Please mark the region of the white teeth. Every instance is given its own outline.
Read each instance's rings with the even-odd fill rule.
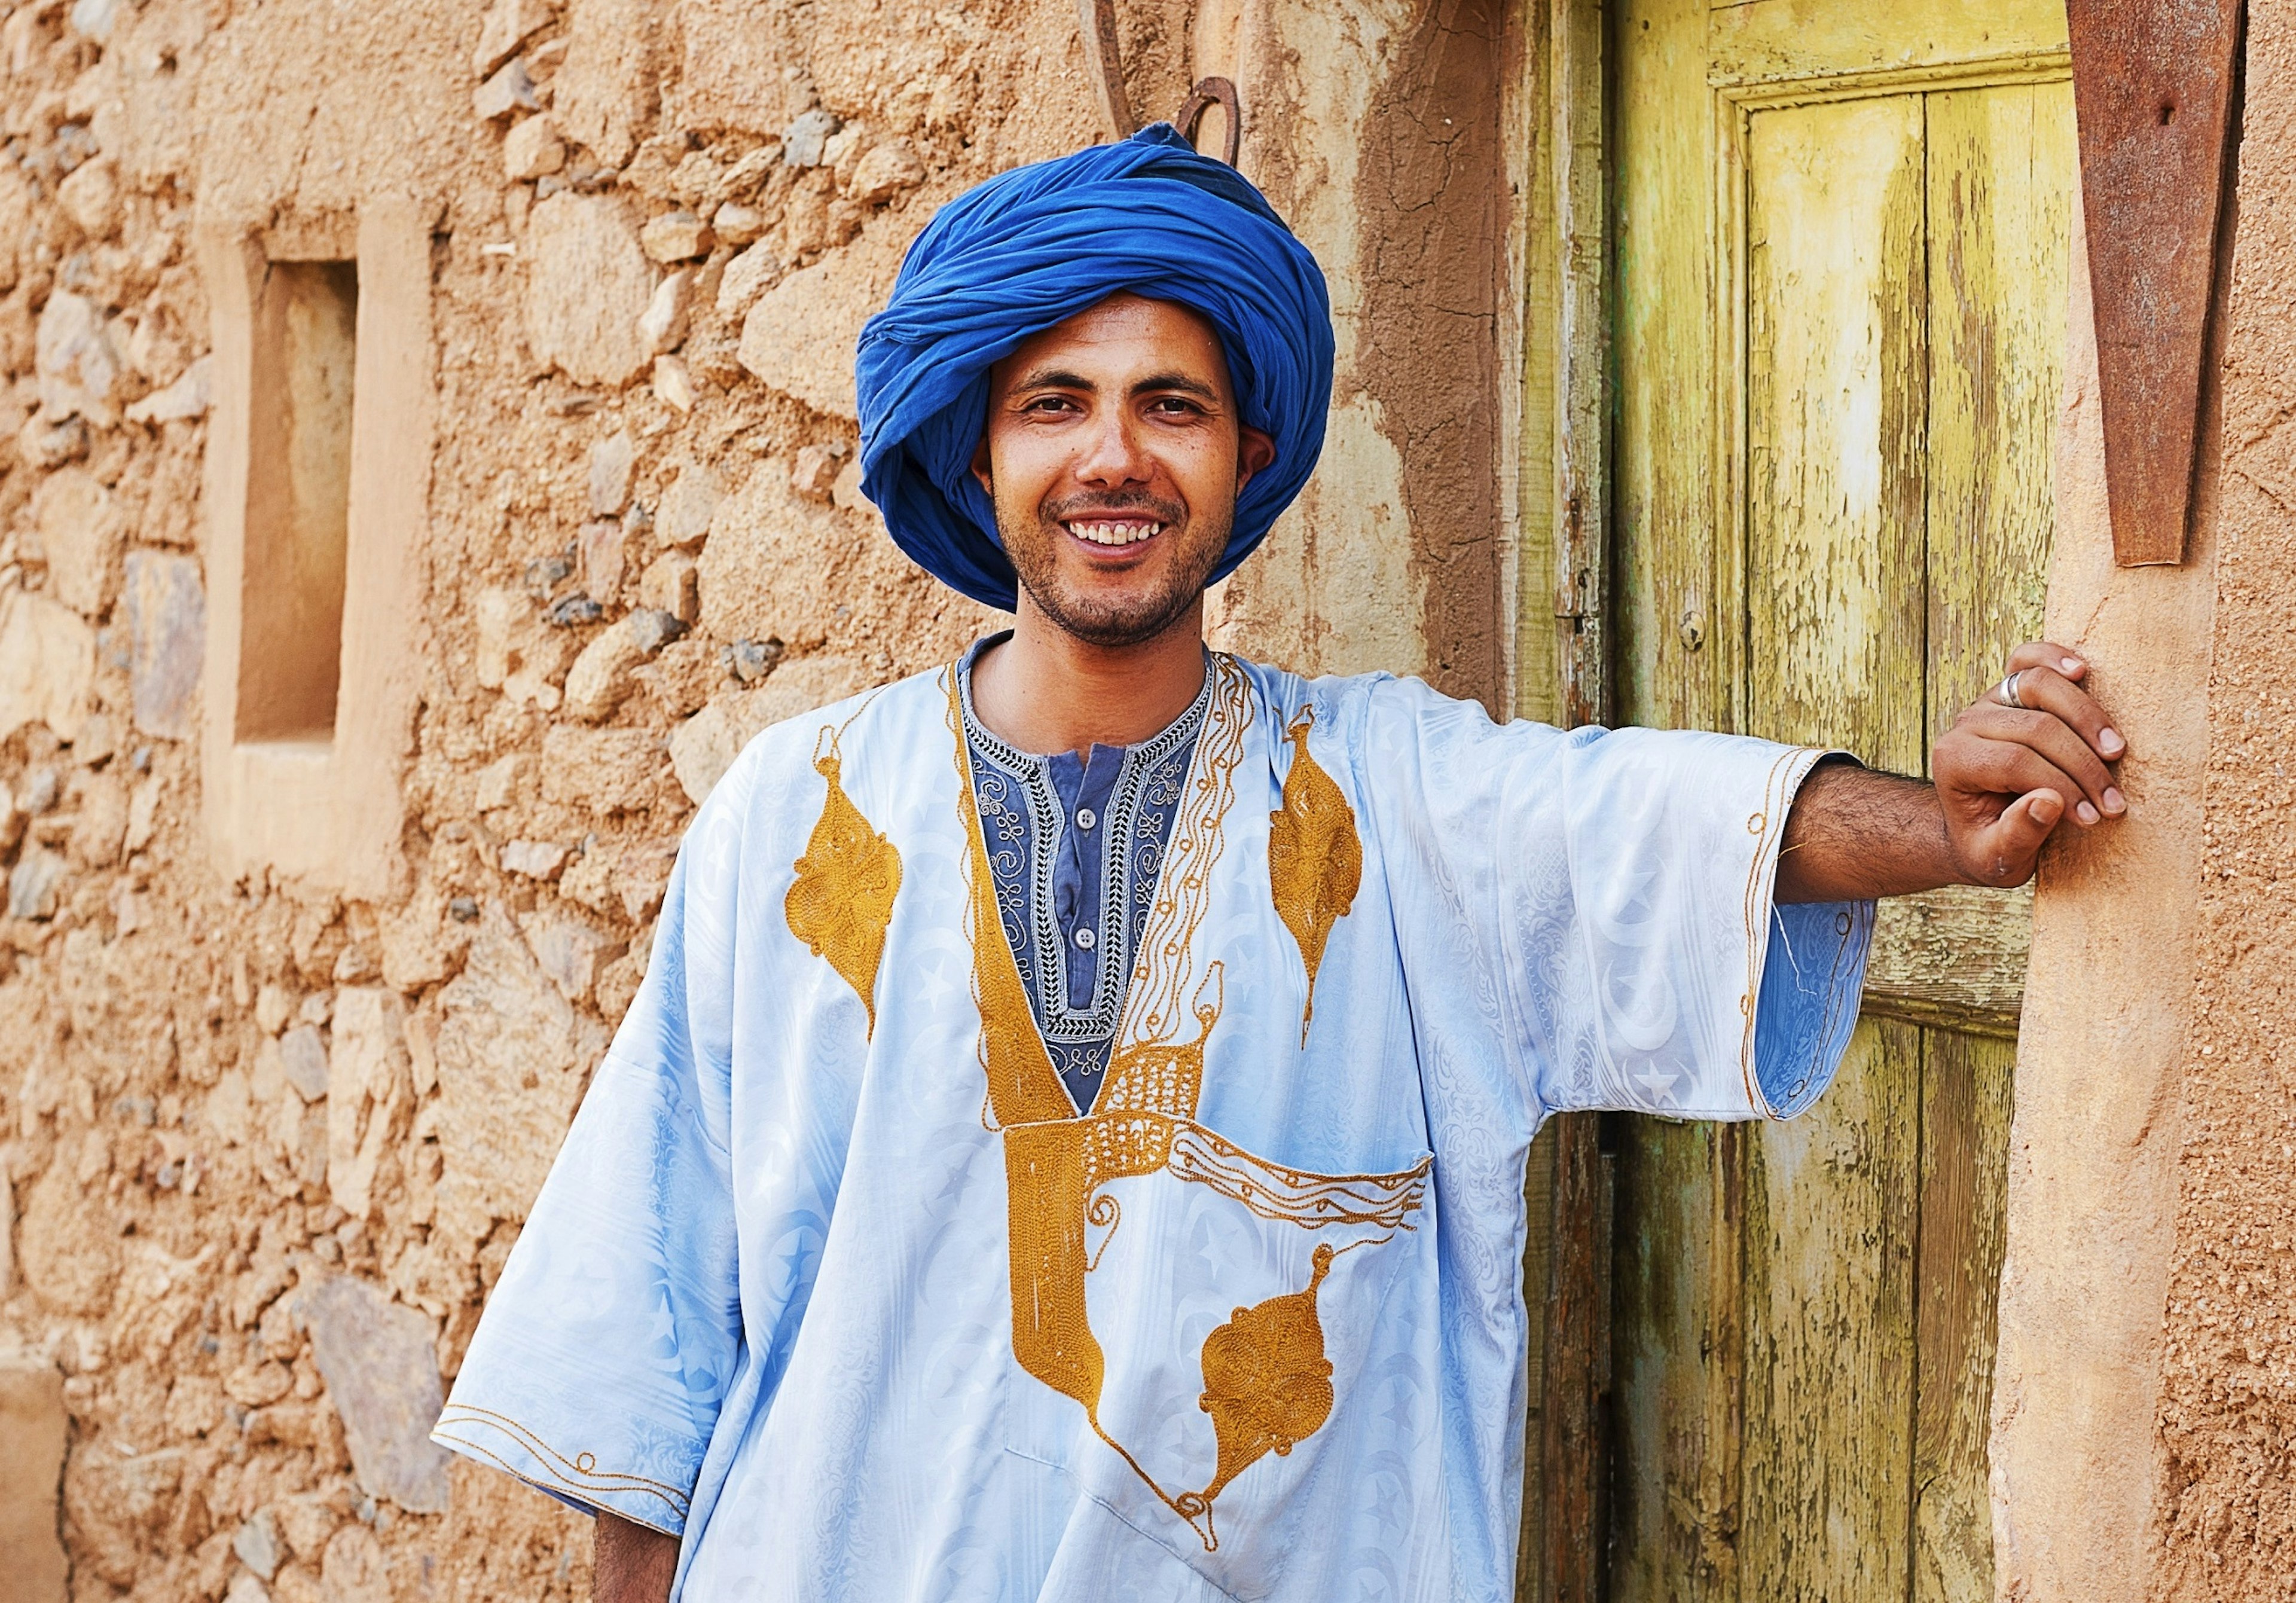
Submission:
[[[1145,540],[1160,532],[1164,526],[1160,523],[1146,523],[1101,521],[1077,521],[1065,525],[1071,533],[1083,539],[1106,546],[1122,546]]]

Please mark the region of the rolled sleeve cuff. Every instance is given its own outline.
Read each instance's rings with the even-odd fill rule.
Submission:
[[[1830,1084],[1844,1055],[1857,1018],[1874,919],[1874,901],[1772,905],[1755,1017],[1754,1048],[1756,1082],[1767,1117],[1786,1120],[1803,1113]]]

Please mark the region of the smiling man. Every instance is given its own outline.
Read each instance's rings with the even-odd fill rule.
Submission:
[[[1332,380],[1332,336],[1321,273],[1255,191],[1162,129],[998,178],[945,209],[920,239],[859,353],[866,487],[905,550],[958,590],[1013,610],[1015,625],[947,667],[766,732],[710,797],[686,839],[644,981],[496,1290],[438,1437],[599,1514],[598,1597],[853,1599],[1505,1598],[1519,1525],[1528,1317],[1521,1280],[1525,1150],[1551,1112],[1612,1108],[1719,1120],[1792,1116],[1830,1081],[1856,1017],[1874,898],[1957,882],[2019,883],[2066,812],[2087,828],[2123,809],[2107,763],[2122,750],[2067,652],[2034,645],[1936,747],[1931,785],[1869,773],[1832,754],[1718,735],[1495,724],[1479,707],[1386,675],[1310,681],[1204,649],[1203,590],[1249,555],[1313,468]]]

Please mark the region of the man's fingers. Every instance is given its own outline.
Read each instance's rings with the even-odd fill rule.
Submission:
[[[1977,732],[1986,737],[1975,742],[1964,777],[1986,794],[2025,797],[2037,791],[2054,791],[2061,806],[2069,806],[2082,825],[2095,824],[2103,814],[2079,779],[2025,737],[2040,727],[2041,715],[2022,714],[1997,708],[1998,716],[1984,714]],[[2069,732],[2058,724],[2055,735],[2066,756],[2087,755]]]
[[[2072,728],[2048,711],[1988,708],[1976,715],[1975,732],[1989,741],[2030,749],[2078,787],[2064,793],[2068,803],[2085,801],[2100,815],[2118,815],[2126,806],[2105,764]],[[2081,814],[2078,804],[2075,810],[2083,824],[2095,822],[2096,819]],[[2027,783],[2013,788],[2020,790],[2035,788]]]
[[[2030,874],[2040,848],[2062,816],[2062,805],[2056,793],[2045,789],[2019,796],[1995,822],[1975,831],[1974,854],[1980,871],[1989,883],[2005,886],[2022,883]]]
[[[2087,664],[2078,653],[2051,642],[2041,642],[2022,643],[2013,650],[2006,665],[2010,671],[2046,667],[2060,674],[2069,680],[2079,681],[2086,675]]]
[[[2102,707],[2069,676],[2049,665],[2035,665],[2017,669],[2017,697],[2023,707],[2052,713],[2077,732],[2092,750],[2106,761],[2118,761],[2127,751],[2127,741],[2113,726]],[[1987,699],[1997,701],[1997,697],[1988,694]]]

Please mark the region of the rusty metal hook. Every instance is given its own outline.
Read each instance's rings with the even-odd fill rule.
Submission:
[[[1090,80],[1110,135],[1119,141],[1138,131],[1125,87],[1115,0],[1078,0],[1080,31]],[[1233,82],[1223,77],[1209,77],[1198,82],[1173,121],[1179,133],[1193,142],[1196,127],[1206,110],[1217,103],[1226,114],[1223,160],[1234,168],[1240,152],[1241,120],[1239,95]]]
[[[1199,81],[1174,119],[1175,127],[1193,143],[1203,112],[1216,104],[1224,111],[1225,119],[1222,159],[1232,168],[1237,166],[1242,132],[1239,97],[1233,81],[1224,77],[1211,76]]]

